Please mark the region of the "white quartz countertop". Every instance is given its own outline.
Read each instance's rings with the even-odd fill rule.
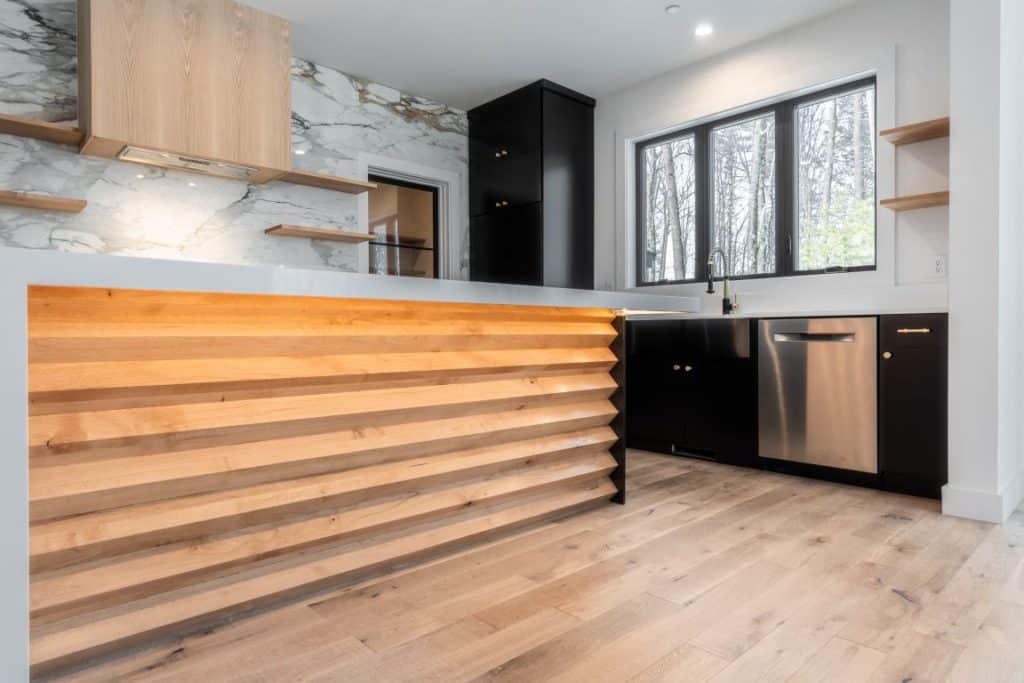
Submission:
[[[44,250],[37,251],[0,247],[0,277],[5,284],[21,287],[28,285],[49,285],[308,296],[497,304],[609,308],[636,311],[687,314],[701,310],[696,298],[656,294],[570,289],[360,274],[326,270],[223,264],[88,254],[78,254]]]
[[[791,310],[772,310],[749,312],[742,312],[737,311],[728,315],[708,313],[685,313],[681,314],[667,313],[657,313],[628,315],[629,319],[681,319],[696,320],[719,319],[754,319],[779,318],[849,317],[884,315],[898,315],[932,313],[947,313],[945,307],[933,307],[921,306],[917,307],[890,309],[861,309],[857,308],[839,309]]]

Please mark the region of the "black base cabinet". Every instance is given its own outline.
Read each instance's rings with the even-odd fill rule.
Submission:
[[[947,316],[943,314],[880,315],[878,330],[878,475],[758,458],[756,353],[752,354],[751,331],[756,321],[739,319],[681,320],[630,320],[626,326],[626,445],[631,448],[702,458],[927,497],[938,498],[947,478]]]
[[[627,322],[627,445],[632,448],[703,458],[735,465],[753,465],[756,459],[756,380],[751,354],[750,320],[636,320]]]
[[[938,498],[942,487],[947,481],[948,423],[947,392],[948,319],[945,314],[881,316],[879,329],[879,468],[882,487],[891,491]]]

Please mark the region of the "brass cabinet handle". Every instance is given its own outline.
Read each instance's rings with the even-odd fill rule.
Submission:
[[[679,364],[673,364],[672,368],[674,372],[675,371],[679,371],[681,369],[687,372],[691,372],[693,369],[693,367],[689,365],[682,366]]]
[[[502,201],[497,201],[495,202],[495,206],[496,208],[507,207],[510,203],[506,200],[500,200]]]
[[[674,372],[675,371],[679,371],[681,368],[682,367],[678,364],[673,364],[672,368]]]
[[[932,332],[931,328],[900,328],[896,330],[898,334],[929,334]]]
[[[893,356],[892,352],[887,351],[883,352],[882,357],[887,360],[891,359]]]
[[[684,371],[687,372],[691,372],[693,369],[693,367],[689,365],[685,365],[687,366],[684,366]]]
[[[494,156],[497,158],[507,157],[509,153],[507,149],[502,149],[500,150],[495,152]]]

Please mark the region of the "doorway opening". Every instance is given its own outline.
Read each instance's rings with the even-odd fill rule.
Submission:
[[[371,174],[368,179],[379,186],[368,193],[368,228],[373,237],[369,244],[369,273],[429,278],[438,278],[438,254],[439,194],[438,188],[380,175]]]

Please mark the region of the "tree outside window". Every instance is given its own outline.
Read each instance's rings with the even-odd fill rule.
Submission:
[[[775,122],[773,113],[748,120],[713,129],[711,136],[712,184],[712,249],[722,249],[725,255],[728,275],[743,275],[773,273],[776,267],[775,192]]]
[[[861,266],[875,264],[875,148],[874,87],[802,105],[797,108],[798,178],[798,197],[796,270],[815,270],[838,266]]]
[[[708,257],[716,248],[724,252],[727,271],[732,277],[765,277],[875,268],[876,258],[875,174],[876,106],[874,77],[783,102],[746,114],[713,121],[636,145],[638,284],[693,281],[706,277]],[[722,276],[716,262],[715,276]]]
[[[674,281],[691,279],[695,276],[696,254],[696,207],[694,138],[691,134],[662,144],[645,147],[643,158],[645,169],[644,176],[647,180],[644,229],[645,233],[644,273],[647,281]]]

